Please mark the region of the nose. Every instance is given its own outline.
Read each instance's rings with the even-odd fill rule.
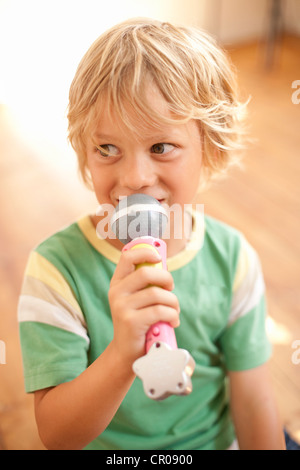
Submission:
[[[139,191],[152,186],[155,184],[157,178],[153,162],[152,163],[148,156],[139,154],[134,154],[136,155],[131,155],[124,158],[122,167],[120,172],[119,179],[120,185],[125,189],[132,191]]]

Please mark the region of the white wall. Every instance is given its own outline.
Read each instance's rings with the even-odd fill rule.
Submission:
[[[267,36],[270,27],[272,4],[272,0],[200,0],[203,5],[204,15],[204,19],[199,18],[199,26],[204,25],[210,32],[214,33],[223,44],[233,44],[263,39]],[[281,18],[281,24],[283,31],[293,34],[300,35],[300,0],[281,0],[280,4]]]
[[[287,31],[291,33],[291,34],[300,35],[300,1],[298,0],[286,0],[285,5],[284,11],[285,17],[285,26]]]
[[[268,0],[213,0],[211,1],[207,0],[207,5],[209,9],[218,8],[219,12],[219,18],[217,35],[221,42],[225,44],[250,41],[256,38],[261,38],[266,28],[267,12]]]

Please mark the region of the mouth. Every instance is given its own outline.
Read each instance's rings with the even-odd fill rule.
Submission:
[[[157,200],[161,205],[165,204],[166,206],[167,202],[166,204],[165,199],[157,199]]]
[[[152,197],[157,200],[160,204],[162,204],[166,203],[166,199],[164,198],[157,197],[150,195],[147,194],[147,195]],[[131,195],[126,195],[128,196],[120,196],[117,198],[116,199],[117,204],[119,204],[120,201],[125,198]],[[145,194],[143,193],[138,193],[141,194]],[[133,194],[135,194],[134,192]],[[138,194],[137,192],[136,194]]]

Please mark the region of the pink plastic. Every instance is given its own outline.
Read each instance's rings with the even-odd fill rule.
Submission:
[[[151,326],[147,333],[146,337],[146,341],[145,348],[147,353],[153,344],[159,342],[163,342],[167,344],[170,348],[175,349],[177,348],[177,343],[175,333],[173,328],[168,323],[164,322],[159,322]],[[149,245],[153,247],[158,251],[161,256],[162,260],[162,268],[167,270],[166,253],[166,246],[165,241],[149,236],[138,238],[133,240],[124,247],[123,251],[129,250],[136,246],[145,244]]]

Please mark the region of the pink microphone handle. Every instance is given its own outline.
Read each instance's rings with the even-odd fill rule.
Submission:
[[[163,322],[158,322],[150,327],[147,333],[146,337],[146,341],[145,348],[147,353],[148,351],[154,343],[163,342],[167,344],[171,349],[176,349],[177,345],[176,338],[174,330],[169,323]],[[149,236],[138,238],[133,240],[124,247],[123,250],[124,251],[146,247],[151,250],[156,250],[161,256],[162,260],[163,261],[155,264],[145,263],[137,266],[137,269],[144,265],[152,266],[156,268],[163,269],[167,269],[166,256],[166,246],[165,241]]]

